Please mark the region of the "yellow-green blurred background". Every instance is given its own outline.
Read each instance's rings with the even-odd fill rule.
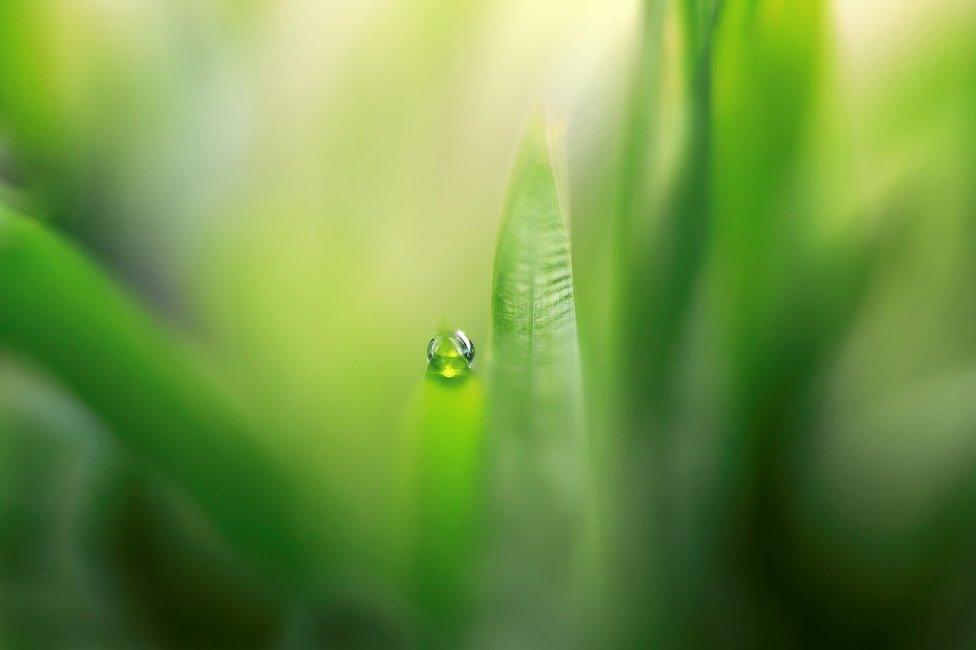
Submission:
[[[38,347],[17,344],[51,323],[47,309],[18,308],[37,286],[0,240],[0,288],[0,331],[28,332],[0,340],[0,647],[22,648],[127,647],[827,647],[967,647],[976,641],[976,135],[976,5],[965,0],[679,0],[357,0],[0,0],[0,204],[39,222],[119,284],[248,424],[225,440],[287,474],[283,563],[260,561],[278,533],[238,526],[247,515],[209,516],[227,503],[246,512],[254,495],[279,490],[194,434],[193,417],[155,415],[144,392],[115,393],[112,334],[76,336],[68,315]],[[479,350],[474,373],[486,380],[492,361],[490,315],[496,239],[514,159],[527,123],[544,113],[559,141],[557,163],[572,246],[583,395],[576,404],[586,425],[582,484],[579,580],[558,615],[514,623],[468,594],[471,609],[428,608],[399,580],[402,549],[403,436],[423,387],[426,342],[445,323],[465,329]],[[89,284],[40,262],[66,294],[36,294],[37,304],[86,305]],[[132,445],[119,423],[139,423],[143,412],[174,452],[160,463],[152,443]],[[477,590],[506,548],[461,560]],[[501,599],[544,601],[554,594],[528,575]],[[443,434],[481,417],[465,396]],[[170,388],[203,414],[211,407],[191,386]],[[476,527],[486,546],[497,536]]]

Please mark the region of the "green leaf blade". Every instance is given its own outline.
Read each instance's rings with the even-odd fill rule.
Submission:
[[[492,366],[490,390],[489,458],[491,491],[489,564],[493,567],[488,586],[489,637],[494,629],[531,647],[560,647],[578,638],[580,579],[579,567],[584,518],[583,430],[580,409],[580,379],[570,243],[547,134],[541,122],[529,129],[517,162],[496,248],[492,306]]]
[[[535,429],[531,421],[535,413],[533,401],[549,392],[563,393],[574,390],[573,378],[564,374],[568,370],[577,375],[575,310],[569,235],[564,222],[545,132],[541,125],[535,125],[528,134],[519,158],[496,249],[492,307],[493,348],[495,356],[493,369],[497,388],[504,391],[506,398],[514,398],[519,408],[506,410],[522,420],[518,428],[528,431]]]
[[[313,578],[311,563],[315,546],[296,509],[297,488],[285,470],[259,442],[260,434],[243,410],[194,359],[193,355],[174,341],[123,290],[81,253],[41,224],[0,208],[0,348],[32,361],[47,370],[97,414],[123,446],[154,465],[198,503],[228,541],[240,551],[291,585],[299,586]]]
[[[453,641],[466,622],[471,592],[471,567],[475,559],[482,528],[484,497],[484,389],[478,376],[470,372],[448,378],[429,369],[409,405],[404,445],[400,505],[403,528],[398,538],[405,560],[403,568],[408,593],[422,615],[426,635]]]

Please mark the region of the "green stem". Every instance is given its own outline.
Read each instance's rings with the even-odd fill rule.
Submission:
[[[413,400],[408,418],[405,444],[403,493],[408,500],[403,509],[406,545],[405,574],[409,594],[417,604],[437,642],[446,643],[463,628],[470,605],[472,569],[475,564],[477,543],[480,537],[484,491],[484,391],[477,376],[468,371],[461,375],[448,378],[429,370]]]

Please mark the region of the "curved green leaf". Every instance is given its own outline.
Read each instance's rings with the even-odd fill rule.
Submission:
[[[293,583],[307,580],[310,552],[296,512],[296,493],[287,475],[258,444],[259,437],[236,406],[178,345],[174,344],[132,300],[85,257],[40,224],[0,208],[0,346],[43,366],[86,403],[129,450],[153,463],[197,501],[231,543]]]

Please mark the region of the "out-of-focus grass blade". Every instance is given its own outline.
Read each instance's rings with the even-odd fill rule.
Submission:
[[[770,615],[766,602],[792,596],[790,578],[782,568],[792,550],[783,540],[789,538],[782,480],[789,475],[792,449],[817,422],[810,409],[815,382],[832,359],[856,313],[863,291],[870,250],[860,242],[825,241],[818,227],[841,209],[831,197],[830,177],[817,168],[811,153],[825,100],[830,25],[827,2],[806,0],[785,5],[771,0],[729,0],[723,4],[714,44],[712,95],[712,257],[708,268],[706,317],[714,331],[712,343],[723,389],[720,424],[713,445],[713,476],[703,488],[707,567],[710,582],[734,585],[737,602],[752,615],[758,639],[805,638],[823,633],[809,612]],[[738,575],[758,576],[744,583]]]
[[[0,208],[0,346],[42,365],[82,399],[108,426],[125,446],[159,467],[198,502],[232,544],[291,582],[299,583],[310,577],[308,549],[296,513],[296,496],[287,475],[259,446],[257,434],[218,386],[157,328],[151,320],[86,258],[41,225]]]
[[[615,359],[621,372],[609,401],[615,403],[621,436],[612,451],[620,469],[608,479],[617,492],[617,511],[609,538],[619,557],[614,566],[619,599],[625,604],[612,612],[612,634],[620,645],[675,645],[671,632],[689,627],[681,616],[701,586],[701,575],[690,575],[695,563],[683,559],[697,550],[674,532],[685,523],[668,514],[682,498],[676,477],[680,471],[676,441],[679,367],[690,337],[691,317],[707,258],[711,224],[712,35],[719,4],[709,0],[686,0],[676,3],[646,2],[641,55],[629,122],[618,214]]]
[[[815,0],[792,3],[790,11],[783,11],[778,2],[727,1],[716,40],[713,99],[715,244],[717,258],[716,281],[720,283],[723,312],[728,315],[729,340],[736,365],[762,364],[772,353],[763,337],[777,316],[771,313],[791,295],[788,283],[810,241],[808,205],[802,204],[790,190],[797,182],[798,159],[821,87],[822,52],[827,24],[825,3]],[[742,388],[752,390],[752,376]]]
[[[402,492],[405,529],[400,538],[406,550],[405,575],[408,592],[423,616],[421,636],[429,643],[452,645],[467,620],[478,542],[482,529],[484,497],[484,390],[478,377],[469,371],[459,376],[446,377],[429,370],[411,404],[407,425]]]
[[[489,516],[491,543],[489,587],[493,596],[484,615],[525,647],[566,647],[573,638],[573,622],[579,620],[579,612],[574,610],[578,576],[575,565],[578,559],[583,503],[582,453],[584,440],[580,418],[579,370],[570,241],[561,205],[545,126],[540,121],[530,127],[519,155],[501,225],[495,259],[493,283],[489,450],[491,497]]]
[[[695,0],[679,3],[675,12],[655,11],[657,3],[649,3],[644,49],[658,51],[657,67],[664,67],[681,82],[665,96],[636,91],[646,103],[631,115],[631,138],[639,141],[652,122],[658,131],[674,130],[668,122],[677,120],[686,125],[675,147],[681,152],[670,161],[661,149],[667,149],[668,134],[660,133],[642,146],[649,147],[643,165],[627,170],[628,188],[618,218],[622,224],[619,246],[619,308],[622,326],[618,343],[618,355],[628,375],[620,387],[629,403],[626,410],[632,419],[632,432],[643,438],[651,434],[653,411],[660,411],[667,402],[667,386],[708,243],[711,184],[711,40],[714,3]],[[680,48],[661,51],[662,23],[680,35]],[[663,188],[650,189],[656,176],[671,178]],[[660,71],[655,74],[648,68],[639,78],[654,78],[660,85]],[[651,68],[651,60],[645,53],[644,67]]]
[[[976,222],[976,156],[971,145],[976,125],[976,23],[947,15],[939,18],[940,36],[896,56],[867,87],[848,97],[846,142],[855,142],[859,165],[845,168],[844,186],[855,204],[875,208],[864,212],[875,219],[844,225],[857,232],[868,224],[876,233],[869,302],[846,333],[844,345],[820,382],[825,393],[813,436],[798,449],[797,494],[811,497],[784,507],[799,523],[807,552],[796,554],[804,565],[821,567],[816,578],[823,584],[815,609],[827,609],[842,617],[835,594],[843,594],[859,612],[872,606],[875,621],[862,621],[862,647],[907,639],[914,645],[972,645],[954,640],[955,629],[972,629],[963,604],[973,601],[976,585],[962,566],[972,566],[976,531],[976,449],[972,444],[976,418],[972,400],[976,385],[972,288],[976,270],[970,235]],[[877,169],[886,170],[879,184]]]
[[[0,359],[0,616],[4,647],[29,647],[38,645],[37,630],[45,630],[45,643],[65,646],[78,642],[77,631],[83,629],[106,645],[145,643],[145,639],[121,620],[119,603],[103,583],[84,579],[101,566],[85,553],[84,535],[93,518],[89,505],[96,477],[111,469],[114,461],[93,442],[100,430],[94,418],[56,388],[34,376],[21,365]]]
[[[715,0],[686,0],[673,6],[653,1],[647,3],[641,56],[628,129],[618,220],[620,238],[618,242],[618,308],[623,327],[618,342],[618,355],[629,376],[619,386],[629,396],[631,416],[643,421],[636,428],[643,436],[650,425],[640,411],[660,408],[667,398],[665,390],[680,336],[704,258],[709,223],[711,122],[711,65],[712,25],[717,10]],[[668,46],[663,43],[668,32],[679,35]],[[655,179],[669,177],[670,181],[661,188]],[[672,75],[679,82],[669,88]],[[669,149],[680,151],[679,155],[667,154]],[[642,345],[630,345],[638,337]]]
[[[819,205],[795,190],[807,178],[803,155],[808,126],[813,124],[823,76],[823,52],[827,29],[826,4],[818,0],[793,3],[787,13],[777,2],[726,1],[715,43],[713,95],[713,252],[710,281],[729,373],[727,380],[732,406],[728,444],[740,451],[736,458],[724,453],[728,474],[736,476],[737,489],[756,484],[741,473],[761,470],[772,445],[784,441],[778,428],[791,426],[780,420],[812,374],[836,328],[832,326],[845,310],[846,301],[835,299],[849,283],[834,277],[835,261],[823,259],[812,225]]]

